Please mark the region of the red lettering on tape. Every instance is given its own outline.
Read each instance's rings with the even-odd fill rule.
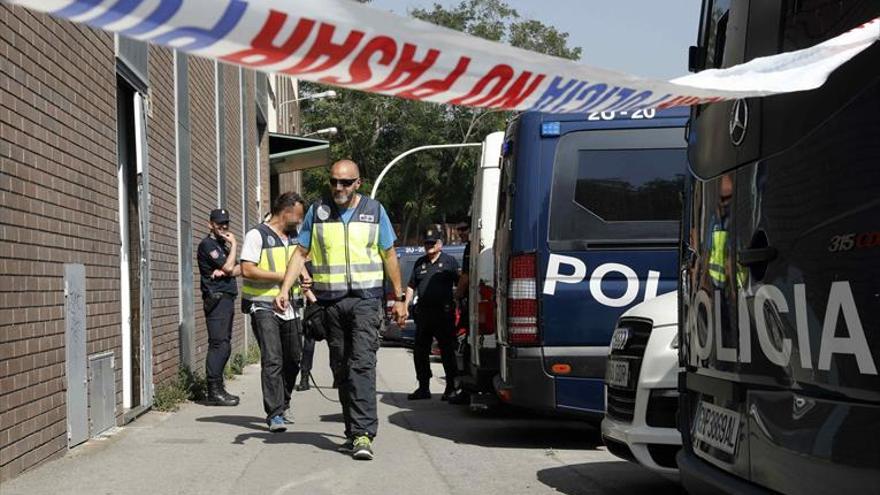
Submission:
[[[420,100],[433,97],[449,90],[467,69],[471,60],[469,57],[460,57],[456,66],[445,79],[436,79],[427,81],[414,88],[397,93],[395,96],[409,99]]]
[[[260,31],[251,42],[251,48],[243,50],[221,57],[221,60],[232,63],[246,65],[250,67],[260,67],[280,62],[295,52],[304,42],[313,28],[315,21],[305,18],[301,18],[288,39],[280,46],[273,43],[288,17],[285,13],[270,9],[270,13]],[[250,61],[247,60],[256,57],[262,57],[258,60]]]
[[[332,39],[337,27],[333,24],[322,23],[319,28],[317,38],[304,58],[296,64],[279,72],[294,75],[318,72],[333,68],[354,51],[364,36],[363,32],[355,30],[350,31],[343,42],[339,44],[333,43]],[[324,57],[324,62],[318,62]]]
[[[480,79],[467,95],[451,100],[448,103],[455,105],[465,105],[478,107],[486,105],[485,103],[496,97],[507,84],[513,76],[513,70],[509,65],[503,64],[499,64],[494,67],[484,76]],[[482,96],[488,86],[494,82],[494,84],[486,96]]]
[[[334,76],[325,77],[320,81],[330,84],[348,85],[357,84],[367,81],[372,78],[372,71],[370,67],[370,61],[373,56],[378,53],[381,55],[379,59],[376,63],[387,66],[393,61],[397,51],[396,43],[392,38],[385,36],[379,36],[370,40],[364,47],[356,57],[349,68],[349,73],[352,78],[347,81],[343,81],[339,78]]]
[[[436,61],[440,54],[440,51],[435,49],[429,49],[424,59],[420,61],[413,60],[416,50],[416,46],[409,43],[405,43],[400,58],[391,74],[383,81],[368,89],[372,91],[392,91],[403,88],[412,84],[436,63]],[[402,81],[398,80],[406,76]]]

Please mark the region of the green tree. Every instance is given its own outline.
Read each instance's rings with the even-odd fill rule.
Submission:
[[[311,102],[304,110],[304,121],[311,130],[335,125],[340,131],[331,141],[331,155],[334,159],[349,157],[359,164],[364,182],[361,192],[368,193],[382,168],[397,155],[418,145],[478,142],[487,134],[504,129],[511,113],[413,101],[337,88],[338,98]],[[401,239],[412,239],[425,224],[460,221],[467,218],[473,186],[473,179],[480,155],[478,147],[423,152],[407,158],[384,179],[378,195],[385,205],[393,222],[401,223]],[[450,9],[435,3],[431,9],[413,9],[409,14],[416,18],[487,39],[546,54],[575,60],[580,58],[582,49],[568,46],[568,34],[535,20],[524,19],[503,0],[465,0]],[[328,170],[320,169],[305,173],[304,190],[308,198],[314,198],[327,190]],[[317,92],[327,89],[320,84],[303,83],[304,92]]]

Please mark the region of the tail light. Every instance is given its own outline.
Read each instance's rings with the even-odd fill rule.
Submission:
[[[478,318],[478,331],[480,335],[490,335],[495,333],[494,300],[494,290],[482,282],[479,287]]]
[[[533,345],[538,344],[538,305],[536,289],[536,256],[531,254],[513,256],[510,261],[509,279],[507,308],[509,343],[513,345]]]

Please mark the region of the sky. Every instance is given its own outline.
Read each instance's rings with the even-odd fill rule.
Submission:
[[[687,48],[695,42],[702,0],[507,0],[509,5],[517,10],[521,17],[538,20],[569,34],[569,46],[583,47],[581,62],[589,65],[626,72],[638,76],[667,79],[687,74]],[[431,7],[435,2],[447,7],[457,5],[462,0],[372,0],[372,6],[404,15],[409,9]]]

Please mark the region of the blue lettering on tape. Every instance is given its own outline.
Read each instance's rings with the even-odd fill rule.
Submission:
[[[531,108],[532,110],[543,111],[548,107],[556,102],[560,98],[564,96],[568,93],[572,86],[576,85],[579,81],[575,79],[569,79],[564,85],[560,85],[563,80],[562,76],[556,76],[551,82],[548,87]]]
[[[185,51],[193,51],[205,48],[212,45],[226,36],[237,24],[247,9],[247,3],[240,0],[231,0],[228,5],[221,19],[210,29],[189,26],[185,27],[180,27],[169,32],[148,40],[152,43],[163,45],[168,45],[174,48]],[[181,39],[191,39],[190,42],[180,45],[175,45],[174,42]]]
[[[162,0],[157,8],[148,16],[136,25],[124,30],[120,31],[120,34],[125,36],[134,37],[148,33],[163,25],[175,15],[181,6],[182,0]]]
[[[101,3],[103,0],[78,0],[63,8],[49,13],[52,14],[51,15],[67,19],[78,16],[87,12]]]
[[[603,83],[598,83],[584,89],[578,96],[577,101],[580,102],[584,102],[574,111],[578,112],[582,112],[591,106],[595,100],[603,95],[607,90],[608,86]],[[589,99],[585,100],[589,94]]]
[[[93,20],[89,21],[89,25],[96,28],[105,29],[108,25],[121,19],[135,10],[135,8],[141,4],[143,0],[119,0],[119,1],[102,14]]]

